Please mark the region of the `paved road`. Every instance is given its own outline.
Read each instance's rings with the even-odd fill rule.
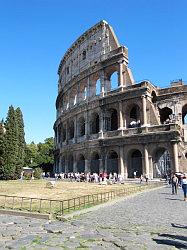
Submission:
[[[171,195],[171,189],[168,187],[163,188],[146,192],[121,200],[114,204],[105,206],[96,210],[72,219],[66,222],[54,221],[50,223],[44,220],[26,218],[20,217],[0,215],[0,249],[40,249],[56,250],[61,249],[92,249],[96,250],[105,249],[125,249],[129,250],[144,249],[187,249],[187,202],[183,201],[182,191],[180,189],[178,195]]]

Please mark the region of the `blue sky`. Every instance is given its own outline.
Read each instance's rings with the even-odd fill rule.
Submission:
[[[0,118],[5,118],[8,108],[11,104],[16,107],[20,107],[24,116],[26,139],[27,143],[34,141],[37,143],[48,137],[53,136],[53,126],[56,114],[55,107],[55,102],[57,94],[57,71],[60,60],[64,53],[79,35],[96,23],[103,19],[107,21],[113,28],[121,44],[127,46],[129,50],[129,65],[133,72],[136,81],[144,79],[149,79],[152,83],[161,87],[167,87],[171,80],[182,78],[187,81],[187,0],[120,0],[116,1],[106,0],[83,1],[43,0],[0,0]]]

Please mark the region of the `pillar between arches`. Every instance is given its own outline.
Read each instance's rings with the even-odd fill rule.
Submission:
[[[119,158],[119,173],[123,178],[125,174],[124,167],[124,153],[123,146],[120,146],[120,150],[118,151],[120,151]]]
[[[148,152],[148,148],[146,144],[144,147],[144,163],[145,169],[144,167],[145,175],[147,175],[149,176],[149,161]]]
[[[175,172],[179,172],[178,156],[178,146],[177,142],[173,142],[173,152],[174,164],[174,168]]]

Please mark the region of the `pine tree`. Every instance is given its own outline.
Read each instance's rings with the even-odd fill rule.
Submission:
[[[20,175],[25,163],[25,149],[26,145],[25,140],[24,125],[23,116],[20,108],[18,107],[15,111],[16,120],[17,132],[17,143],[18,149],[17,162],[15,171],[15,175],[18,179],[20,176]]]
[[[5,160],[4,177],[2,178],[7,179],[14,179],[18,176],[15,175],[16,172],[16,168],[18,160],[18,133],[16,117],[14,108],[12,107],[14,106],[10,106],[8,111],[7,118],[5,122],[5,131],[6,129],[5,138]]]

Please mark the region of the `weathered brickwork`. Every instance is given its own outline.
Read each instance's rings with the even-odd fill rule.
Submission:
[[[58,94],[56,102],[57,117],[54,125],[55,137],[55,172],[100,172],[104,171],[109,172],[117,172],[126,178],[133,177],[134,171],[137,171],[137,175],[146,174],[151,178],[162,177],[167,173],[174,171],[187,171],[187,151],[186,144],[187,138],[186,133],[185,116],[187,112],[187,87],[181,80],[174,83],[168,88],[161,88],[154,86],[150,81],[143,81],[135,84],[132,73],[128,66],[128,49],[120,45],[110,25],[106,21],[101,21],[87,31],[75,41],[65,54],[60,63],[58,71],[59,76],[58,89]]]

